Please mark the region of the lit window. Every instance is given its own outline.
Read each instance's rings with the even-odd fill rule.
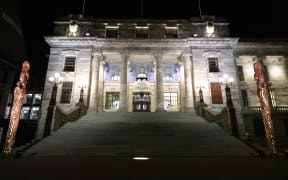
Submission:
[[[164,74],[163,80],[166,81],[172,81],[173,80],[171,75],[170,74],[166,74],[165,76]]]
[[[208,37],[214,37],[214,33],[215,29],[214,23],[209,21],[208,23],[207,21],[206,28],[206,32]]]
[[[119,105],[120,93],[118,92],[106,92],[105,107],[105,109],[113,110],[117,110],[119,109]]]
[[[30,115],[30,119],[33,120],[38,120],[39,119],[40,111],[40,107],[32,107],[31,114]]]
[[[74,72],[75,70],[75,62],[76,58],[74,57],[66,57],[65,59],[64,72]]]
[[[76,20],[71,20],[69,26],[69,31],[68,36],[74,37],[77,36],[79,27]]]
[[[178,27],[167,27],[165,28],[166,32],[166,38],[178,38]]]
[[[164,93],[164,109],[168,111],[178,111],[178,94],[176,93],[172,93],[168,92],[170,93]]]
[[[143,73],[139,73],[141,74],[138,74],[136,80],[148,80],[147,75]]]
[[[113,76],[112,74],[112,81],[120,81],[120,76],[118,74],[114,74]]]
[[[110,28],[106,27],[106,38],[118,38],[118,34],[119,30],[118,26],[111,26]]]
[[[21,119],[28,119],[28,118],[30,107],[23,107],[21,111],[20,118]]]
[[[215,57],[211,58],[208,58],[209,68],[209,72],[219,72],[218,58],[213,58]]]
[[[145,26],[141,27],[141,26],[137,27],[136,28],[136,38],[148,38],[148,35],[149,27]]]

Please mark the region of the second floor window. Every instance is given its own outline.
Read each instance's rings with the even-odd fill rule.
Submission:
[[[112,75],[112,79],[111,77],[112,81],[120,81],[120,76],[117,74]]]
[[[211,58],[208,58],[209,68],[209,72],[219,72],[219,69],[218,58],[213,58],[215,57]]]
[[[74,72],[75,70],[75,62],[76,58],[74,57],[66,57],[65,59],[64,70],[62,71],[67,72]]]
[[[149,28],[147,27],[141,27],[137,28],[136,26],[136,38],[143,38],[147,39],[148,37],[148,32]]]
[[[178,38],[178,28],[176,27],[168,27],[164,28],[166,29],[166,38]]]
[[[119,30],[118,28],[107,28],[106,31],[106,38],[118,38],[118,34]]]
[[[164,81],[172,81],[173,80],[171,75],[169,74],[164,75],[164,79],[163,77]]]

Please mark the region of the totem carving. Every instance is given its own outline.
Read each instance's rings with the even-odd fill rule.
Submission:
[[[9,127],[8,128],[3,151],[5,157],[9,157],[11,155],[12,151],[15,141],[16,134],[19,122],[20,115],[22,107],[24,97],[26,93],[26,89],[27,81],[29,78],[30,63],[28,61],[24,61],[22,64],[22,70],[19,77],[19,80],[14,90],[14,96],[12,109],[10,117]]]
[[[254,73],[254,78],[257,82],[257,94],[260,101],[261,110],[263,121],[263,122],[265,129],[266,139],[269,150],[272,155],[276,155],[277,154],[276,147],[274,131],[272,118],[271,115],[271,106],[269,98],[269,92],[267,87],[267,83],[265,79],[262,62],[260,60],[256,60],[258,61],[254,64],[254,69],[255,75]]]

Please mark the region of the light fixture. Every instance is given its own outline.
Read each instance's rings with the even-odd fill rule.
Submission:
[[[196,33],[192,35],[194,36],[192,37],[198,37],[198,34]]]
[[[133,160],[143,160],[141,161],[145,160],[149,160],[150,158],[149,157],[141,156],[136,156],[138,157],[133,157]]]
[[[214,22],[207,22],[206,27],[206,31],[208,35],[208,37],[210,37],[214,34],[215,28],[214,24],[212,23]]]
[[[86,31],[85,36],[90,36],[90,34],[91,33],[87,32]]]

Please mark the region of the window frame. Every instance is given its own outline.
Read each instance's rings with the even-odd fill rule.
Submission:
[[[76,62],[76,57],[74,56],[66,56],[64,62],[63,72],[75,72]],[[71,62],[68,62],[69,61]]]

